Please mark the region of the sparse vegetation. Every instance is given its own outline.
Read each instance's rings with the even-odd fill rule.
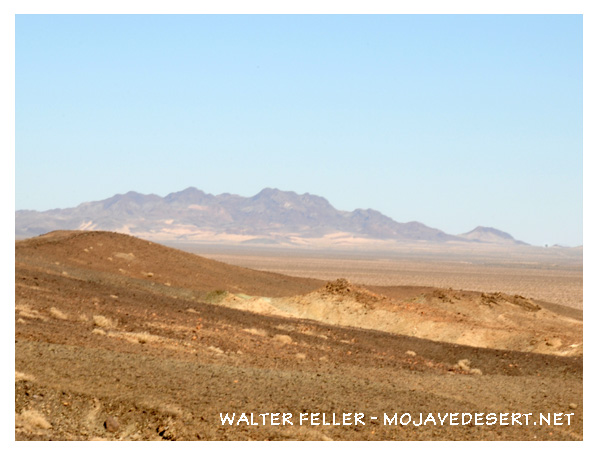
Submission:
[[[286,335],[278,334],[273,336],[273,340],[276,342],[284,344],[290,344],[294,341],[293,340],[290,336]]]
[[[36,410],[30,409],[28,410],[23,410],[20,414],[15,416],[15,424],[17,429],[22,428],[26,431],[30,432],[34,432],[42,430],[47,430],[53,427],[42,414]]]
[[[32,319],[37,319],[47,321],[48,319],[37,310],[33,309],[27,304],[21,303],[15,305],[15,309],[18,313],[20,317]]]
[[[151,334],[145,331],[143,332],[135,332],[115,331],[111,331],[106,334],[110,337],[122,339],[128,341],[128,342],[144,344],[151,342],[170,342],[169,339],[154,335]],[[176,345],[176,341],[170,340],[172,342]]]
[[[24,373],[17,371],[15,371],[15,382],[20,381],[29,381],[31,382],[35,380],[35,377],[32,375]]]
[[[470,360],[466,359],[461,359],[454,365],[454,369],[473,374],[478,375],[482,375],[482,371],[477,368],[473,368],[472,369]]]
[[[101,315],[94,315],[93,318],[94,325],[101,328],[108,329],[112,329],[117,327],[117,323],[109,318],[106,317]]]
[[[142,344],[144,344],[152,340],[153,336],[147,332],[143,331],[145,332],[138,333],[136,334],[138,342]]]
[[[265,330],[253,328],[245,328],[244,331],[251,334],[260,336],[265,337],[267,336],[267,332]]]
[[[214,304],[217,304],[228,296],[228,292],[224,290],[215,290],[210,292],[209,292],[205,295],[204,300],[206,302]]]
[[[68,315],[67,315],[57,308],[55,307],[51,307],[49,313],[55,318],[62,320],[67,320],[69,319]]]

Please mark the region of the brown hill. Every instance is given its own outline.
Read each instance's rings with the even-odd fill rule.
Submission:
[[[230,265],[127,235],[112,232],[96,231],[56,231],[38,237],[17,241],[15,245],[17,262],[22,262],[42,268],[48,268],[76,276],[90,276],[79,269],[116,274],[128,278],[143,280],[158,285],[175,287],[202,292],[221,290],[251,294],[264,294],[270,296],[289,296],[310,291],[325,283],[319,280],[293,277]]]

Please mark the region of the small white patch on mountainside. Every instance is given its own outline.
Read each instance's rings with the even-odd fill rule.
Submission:
[[[521,241],[516,240],[508,233],[495,229],[496,228],[478,226],[470,232],[459,235],[459,237],[470,240],[485,243],[502,244],[506,244],[529,245]]]

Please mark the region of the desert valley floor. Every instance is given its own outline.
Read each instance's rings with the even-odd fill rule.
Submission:
[[[582,252],[577,256],[550,249],[534,258],[527,252],[507,258],[500,250],[469,254],[468,262],[454,252],[407,251],[397,257],[387,254],[376,257],[354,253],[305,253],[176,245],[177,249],[130,236],[106,232],[63,231],[18,241],[15,245],[15,439],[20,440],[581,440],[583,436],[582,339]],[[383,415],[442,416],[451,413],[492,413],[569,414],[571,424],[449,425],[391,425],[383,423]],[[220,413],[277,413],[292,413],[295,425],[230,425],[221,421]],[[365,424],[323,425],[298,424],[301,413],[338,414],[363,412]]]

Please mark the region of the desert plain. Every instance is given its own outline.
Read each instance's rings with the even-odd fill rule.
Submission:
[[[583,440],[582,249],[529,247],[474,247],[408,245],[391,249],[281,249],[264,247],[174,243],[164,245],[132,236],[102,231],[58,231],[15,242],[15,439],[20,440]],[[482,423],[449,424],[451,413],[485,416]],[[293,425],[262,419],[276,413],[292,416]],[[509,414],[509,423],[490,423],[486,416]],[[235,423],[223,422],[222,415],[235,413]],[[355,420],[335,424],[346,412]],[[540,421],[540,414],[551,415],[551,423]],[[416,426],[421,416],[434,418]],[[314,414],[317,421],[299,421]],[[384,420],[397,415],[395,424]]]

